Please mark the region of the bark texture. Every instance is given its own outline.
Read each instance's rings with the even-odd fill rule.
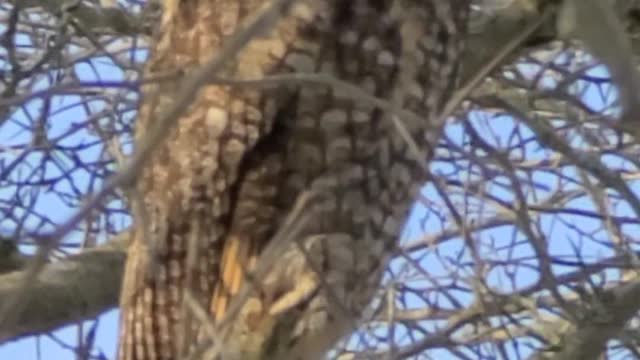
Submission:
[[[136,233],[129,251],[122,297],[121,360],[179,359],[191,354],[200,342],[214,341],[225,345],[208,347],[206,358],[229,359],[298,359],[321,358],[337,340],[353,329],[374,293],[416,193],[425,181],[423,167],[410,143],[428,156],[444,122],[439,114],[456,82],[469,1],[401,0],[315,1],[293,3],[274,27],[254,38],[220,76],[236,79],[258,79],[271,75],[298,72],[323,74],[355,84],[372,95],[421,115],[420,121],[402,121],[408,138],[402,136],[392,116],[350,94],[325,86],[238,87],[213,85],[203,87],[181,118],[169,138],[153,156],[136,185],[144,204],[136,219]],[[154,43],[147,71],[151,75],[183,69],[186,73],[213,57],[229,37],[270,0],[167,0],[159,36]],[[147,86],[136,130],[139,141],[177,95],[174,83]],[[187,296],[206,307],[218,334],[204,332],[202,319],[196,320]],[[229,312],[237,301],[237,312]]]

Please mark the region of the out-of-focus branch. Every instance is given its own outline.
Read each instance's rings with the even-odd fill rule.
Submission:
[[[615,13],[611,2],[596,0],[565,0],[558,21],[558,31],[561,36],[580,39],[594,56],[600,60],[608,69],[614,82],[618,87],[621,107],[624,113],[622,118],[626,123],[635,120],[640,114],[640,75],[636,69],[636,65],[630,41],[620,20],[619,15]],[[640,135],[637,129],[637,124],[624,124],[636,136]],[[598,26],[594,26],[594,19],[598,19]]]
[[[554,346],[552,351],[544,352],[534,355],[533,360],[594,360],[599,359],[608,341],[621,333],[629,319],[640,310],[640,303],[638,299],[640,295],[640,280],[635,280],[612,289],[604,291],[593,297],[592,301],[581,306],[589,310],[579,323],[563,333],[561,343]]]
[[[17,321],[8,324],[0,323],[0,342],[9,341],[20,337],[48,332],[62,326],[91,318],[117,305],[126,254],[124,250],[129,241],[130,231],[124,231],[106,244],[99,247],[87,250],[54,263],[47,264],[32,285],[28,287],[27,292],[23,298],[26,303],[21,313],[17,315]],[[0,308],[22,285],[25,271],[17,271],[0,275]]]
[[[467,47],[467,51],[470,56],[465,57],[464,72],[463,78],[469,78],[483,65],[494,56],[497,50],[512,38],[514,34],[520,33],[529,24],[535,21],[540,15],[539,10],[547,4],[554,3],[548,0],[514,0],[509,2],[501,1],[502,6],[496,7],[484,4],[480,1],[481,10],[474,13],[469,26],[470,36]],[[158,15],[144,13],[140,15],[134,15],[122,9],[113,7],[105,8],[89,6],[82,2],[67,11],[81,24],[83,29],[95,32],[96,35],[107,33],[125,35],[149,35],[151,29],[150,22],[158,21]],[[640,9],[640,1],[616,0],[614,4],[614,11],[628,29],[640,27],[640,20],[635,15]],[[557,39],[556,18],[549,20],[542,26],[538,30],[525,45],[534,46],[547,43]],[[23,8],[41,7],[52,12],[58,12],[68,4],[69,0],[20,0]],[[150,6],[149,13],[157,13],[157,6]],[[633,49],[635,53],[640,52],[640,46],[635,43]],[[606,33],[599,27],[594,27],[601,33]]]
[[[481,10],[474,12],[469,25],[469,40],[467,44],[467,54],[463,68],[463,80],[469,79],[492,58],[503,45],[540,17],[542,8],[555,2],[548,0],[522,0],[500,1],[501,6],[495,7],[485,0],[478,2]],[[157,22],[159,10],[155,4],[141,14],[135,15],[116,7],[104,8],[89,6],[81,1],[79,4],[67,10],[79,23],[82,29],[94,32],[94,35],[109,34],[132,35],[150,35],[152,23]],[[616,27],[617,32],[611,36],[615,38],[623,37],[622,30],[626,31],[627,38],[640,38],[633,35],[640,26],[640,19],[637,15],[640,11],[640,0],[615,0],[608,17],[616,16],[621,21]],[[566,38],[570,34],[558,34],[558,18],[552,17],[541,26],[523,46],[532,47],[551,43],[562,36]],[[629,68],[630,58],[622,59],[619,51],[612,54],[587,42],[587,46],[609,67],[615,66],[619,73],[624,74],[624,70]],[[21,8],[41,7],[55,13],[61,11],[68,2],[67,0],[21,0]],[[631,41],[631,52],[640,55],[640,43]],[[588,26],[601,34],[609,33],[599,27]],[[485,84],[481,88],[492,87],[496,84]],[[625,80],[632,79],[623,75],[619,79]],[[496,89],[487,89],[488,92],[495,93]],[[626,66],[616,66],[623,61]],[[624,39],[619,39],[616,43],[620,43]],[[603,51],[608,53],[600,56]],[[582,39],[587,35],[577,37]],[[519,56],[517,52],[512,57]]]
[[[68,12],[79,24],[84,29],[92,32],[96,35],[105,34],[134,35],[149,34],[151,31],[150,21],[153,21],[154,17],[152,13],[155,11],[155,7],[150,7],[140,15],[135,16],[121,9],[114,7],[103,8],[95,6],[90,6],[80,1],[76,5],[74,1],[64,0],[11,0],[11,2],[20,2],[23,9],[29,8],[40,7],[54,14],[60,14],[64,11]]]
[[[21,270],[24,266],[27,261],[28,261],[29,257],[20,253],[16,244],[12,239],[6,238],[0,236],[0,274],[15,271]]]

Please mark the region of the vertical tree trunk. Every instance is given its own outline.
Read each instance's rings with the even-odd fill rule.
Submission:
[[[122,295],[121,360],[181,359],[198,343],[214,340],[225,343],[222,359],[305,359],[323,356],[338,339],[353,330],[363,310],[372,297],[417,190],[424,181],[423,166],[427,158],[417,159],[412,147],[397,129],[391,116],[356,94],[318,84],[298,86],[284,84],[275,87],[210,85],[202,88],[168,139],[154,155],[137,184],[144,203],[136,220],[138,230],[130,249]],[[236,79],[258,79],[268,75],[294,72],[317,73],[353,83],[368,93],[418,115],[401,119],[411,141],[429,158],[443,124],[439,113],[455,83],[469,1],[408,0],[298,1],[273,28],[258,35],[220,75]],[[147,75],[182,70],[188,74],[216,53],[235,30],[271,0],[166,0],[160,33],[152,48]],[[136,129],[138,142],[176,96],[177,85],[164,83],[147,86]],[[184,300],[187,294],[206,306],[214,322],[222,325],[239,293],[246,293],[244,304],[227,326],[219,326],[215,340],[203,333]],[[300,197],[311,196],[292,225],[287,221]],[[270,243],[284,239],[274,256],[267,256]]]

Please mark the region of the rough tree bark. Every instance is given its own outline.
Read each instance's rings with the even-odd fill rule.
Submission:
[[[166,0],[159,38],[154,42],[146,73],[155,75],[182,69],[187,74],[223,50],[233,33],[242,29],[262,8],[280,17],[271,29],[263,28],[219,75],[235,81],[289,73],[314,73],[349,82],[395,106],[421,115],[412,119],[385,112],[351,94],[326,86],[294,86],[283,84],[271,89],[209,85],[202,88],[177,123],[168,140],[154,153],[136,186],[143,200],[136,213],[136,233],[129,251],[122,297],[121,360],[178,359],[193,353],[205,321],[197,317],[199,305],[205,307],[219,326],[203,338],[225,344],[208,349],[208,358],[239,359],[309,359],[322,357],[338,339],[354,329],[361,314],[374,293],[416,193],[425,180],[423,164],[439,136],[444,120],[439,114],[456,83],[469,1],[302,1],[298,2],[252,1]],[[164,83],[143,89],[144,101],[137,124],[137,141],[141,140],[181,90],[179,86]]]

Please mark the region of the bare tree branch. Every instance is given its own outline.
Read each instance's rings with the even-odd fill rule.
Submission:
[[[24,310],[17,315],[17,320],[14,324],[0,323],[0,343],[31,335],[44,333],[75,322],[92,318],[109,309],[117,306],[126,255],[124,251],[130,235],[126,230],[106,244],[96,248],[86,250],[78,254],[44,266],[43,270],[28,289],[24,297]],[[0,276],[0,307],[8,299],[12,298],[21,286],[24,278],[24,272],[12,272]]]

